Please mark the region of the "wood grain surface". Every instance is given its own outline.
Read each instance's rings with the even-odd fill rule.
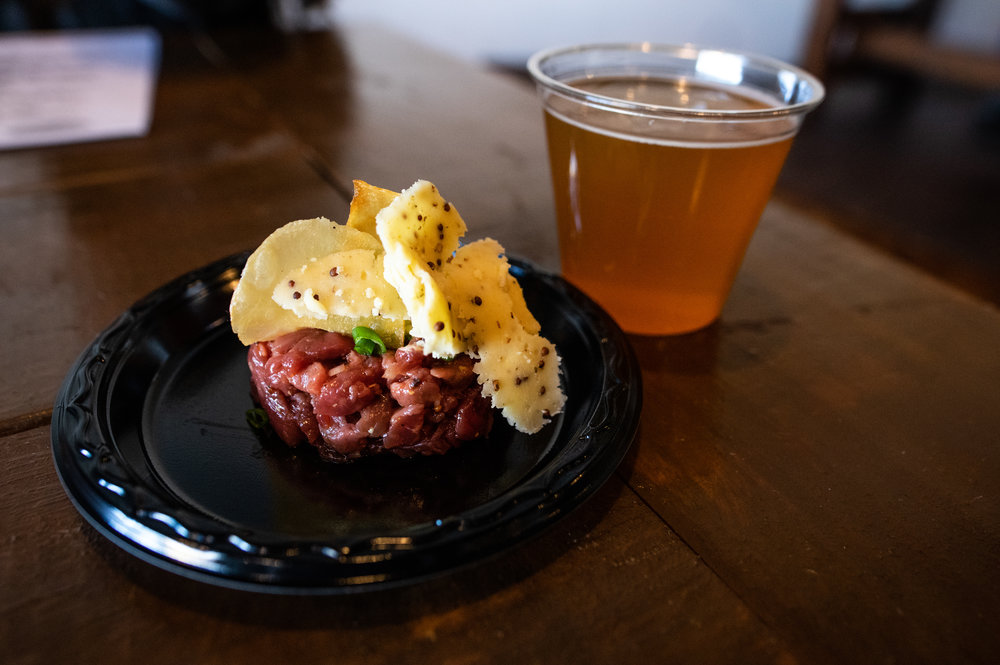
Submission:
[[[1000,312],[844,235],[803,210],[773,200],[762,220],[721,321],[700,333],[673,338],[631,337],[643,367],[644,404],[638,436],[625,462],[595,496],[544,534],[481,565],[410,587],[338,597],[283,597],[218,589],[161,571],[116,548],[83,520],[63,491],[51,460],[48,419],[58,386],[86,344],[136,299],[188,270],[256,244],[274,228],[297,217],[345,217],[354,177],[400,189],[420,177],[435,181],[462,212],[473,234],[497,237],[512,253],[554,270],[558,265],[540,112],[532,90],[519,81],[452,60],[375,28],[311,34],[172,35],[166,40],[152,132],[146,138],[0,153],[0,288],[4,403],[0,407],[0,642],[7,663],[261,662],[344,663],[991,663],[1000,649]]]

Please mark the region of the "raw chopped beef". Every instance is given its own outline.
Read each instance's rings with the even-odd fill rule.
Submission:
[[[292,447],[306,441],[316,447],[324,459],[341,463],[384,452],[402,456],[441,454],[467,441],[485,437],[492,426],[492,411],[477,382],[471,358],[462,354],[449,361],[425,356],[417,342],[381,355],[367,356],[354,351],[354,339],[343,334],[305,328],[273,340],[251,344],[248,354],[253,399],[266,411],[276,435]]]

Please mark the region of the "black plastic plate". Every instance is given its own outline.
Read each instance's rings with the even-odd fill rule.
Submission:
[[[109,539],[142,559],[179,574],[216,585],[278,593],[344,593],[412,582],[486,559],[540,532],[577,506],[611,475],[635,437],[641,403],[641,379],[637,361],[624,334],[597,305],[562,279],[512,259],[512,268],[545,335],[562,355],[566,410],[538,434],[528,436],[509,428],[500,416],[489,438],[436,457],[408,459],[378,458],[347,465],[324,464],[309,446],[292,449],[251,429],[245,419],[252,406],[245,350],[228,324],[228,303],[248,253],[221,260],[161,287],[126,311],[83,352],[65,380],[53,409],[52,442],[55,464],[68,495],[84,517]]]

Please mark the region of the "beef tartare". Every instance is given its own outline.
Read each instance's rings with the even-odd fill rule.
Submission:
[[[251,344],[248,353],[253,398],[264,409],[277,436],[293,447],[305,442],[314,445],[323,459],[340,463],[388,451],[403,458],[419,454],[441,454],[463,443],[487,436],[493,423],[490,401],[484,397],[474,375],[472,359],[465,354],[446,361],[426,356],[417,342],[378,355],[364,355],[354,350],[355,340],[347,335],[315,329],[302,329],[272,340]]]

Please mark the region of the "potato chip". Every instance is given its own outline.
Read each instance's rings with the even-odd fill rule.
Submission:
[[[373,328],[389,346],[403,346],[406,326],[405,311],[401,301],[393,303],[376,302],[374,288],[370,298],[355,298],[351,309],[339,308],[338,313],[287,309],[273,298],[277,288],[303,273],[303,268],[325,257],[354,250],[364,250],[372,256],[382,257],[383,253],[378,239],[361,231],[337,224],[325,218],[293,221],[274,231],[249,257],[230,305],[231,324],[240,341],[245,344],[274,339],[283,334],[308,327],[350,334],[354,326],[361,325]],[[300,295],[310,288],[309,300],[324,287],[301,283]],[[382,316],[373,316],[373,310],[382,310]]]
[[[374,236],[376,235],[376,215],[384,208],[391,204],[399,194],[393,191],[374,186],[360,180],[353,180],[354,192],[349,211],[348,219],[346,225]]]
[[[396,291],[384,278],[384,253],[367,249],[349,249],[339,251],[313,260],[290,272],[275,287],[271,298],[283,308],[292,311],[304,319],[334,316],[351,317],[370,316],[406,320],[406,310]]]

